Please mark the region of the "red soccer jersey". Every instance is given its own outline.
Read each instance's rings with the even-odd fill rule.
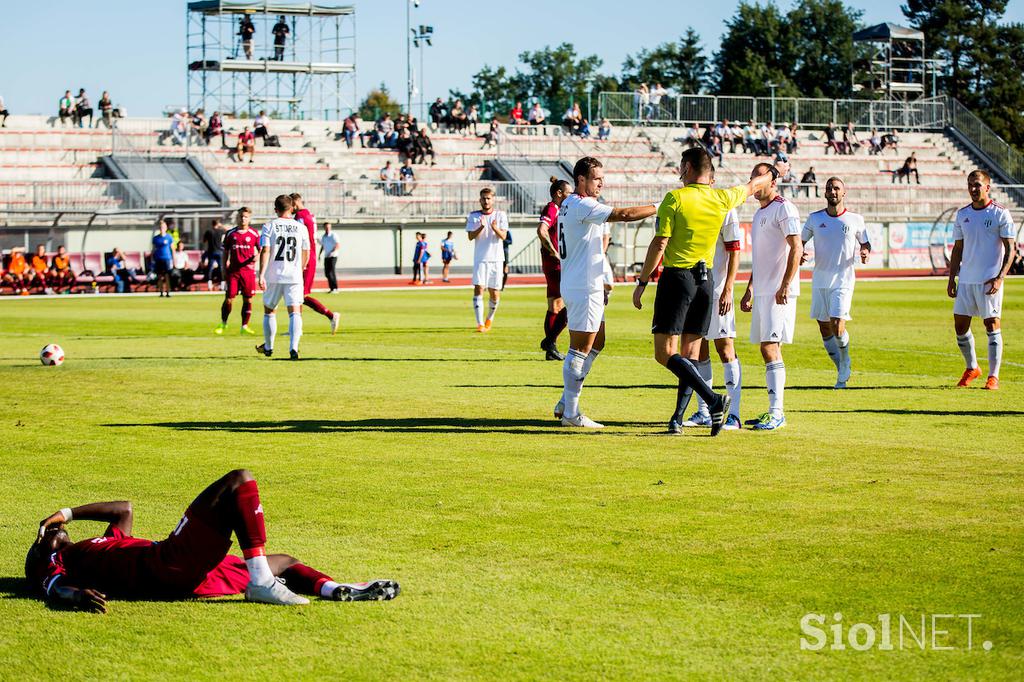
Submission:
[[[43,588],[48,593],[58,579],[70,586],[96,589],[107,595],[137,595],[143,593],[145,586],[145,562],[155,552],[156,544],[152,541],[125,535],[119,528],[109,527],[104,536],[83,540],[52,554],[44,577]]]
[[[307,279],[311,279],[311,273],[315,273],[317,265],[317,260],[314,256],[315,252],[316,238],[315,234],[316,230],[316,225],[314,215],[307,209],[303,208],[295,213],[294,219],[302,223],[307,227],[311,253],[305,272]]]
[[[232,274],[246,269],[255,270],[256,256],[258,248],[259,234],[251,228],[244,230],[237,227],[226,232],[223,244],[224,249],[227,254],[227,273]]]
[[[558,216],[558,208],[553,202],[549,202],[543,210],[540,217],[540,222],[546,226],[550,240],[556,251],[559,249],[558,242],[558,228],[557,224]],[[543,247],[541,250],[542,270],[547,271],[555,271],[560,270],[560,260],[550,255]]]

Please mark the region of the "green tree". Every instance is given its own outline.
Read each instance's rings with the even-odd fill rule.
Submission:
[[[740,3],[733,18],[726,22],[726,32],[722,39],[720,48],[713,57],[715,76],[714,86],[718,94],[764,96],[770,93],[769,82],[779,84],[776,93],[781,96],[800,96],[800,91],[790,77],[795,57],[788,23],[774,4],[763,5],[744,1]]]
[[[527,88],[526,94],[539,98],[555,115],[560,117],[559,107],[563,107],[571,101],[579,101],[585,98],[588,91],[588,81],[593,81],[597,79],[602,60],[595,55],[577,57],[573,44],[563,43],[553,49],[549,47],[533,52],[524,52],[519,55],[519,60],[530,69],[524,72],[519,72],[513,82],[513,87],[520,89]]]
[[[800,0],[787,15],[786,32],[792,64],[788,71],[796,87],[806,97],[842,98],[849,95],[853,65],[862,51],[853,42],[852,35],[858,28],[862,12],[847,6],[840,0]]]
[[[695,94],[704,90],[708,82],[708,60],[700,44],[700,37],[691,27],[678,41],[663,43],[650,50],[643,49],[635,55],[627,56],[623,64],[622,85],[629,90],[633,90],[642,83],[660,83],[665,87],[680,93]]]
[[[371,121],[375,120],[384,113],[391,113],[393,118],[402,111],[402,105],[392,98],[389,91],[384,83],[381,83],[379,87],[370,91],[359,107],[359,114],[362,119],[366,121]]]

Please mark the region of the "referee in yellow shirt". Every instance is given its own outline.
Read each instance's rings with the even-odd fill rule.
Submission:
[[[676,410],[669,422],[669,433],[681,433],[683,414],[694,390],[708,405],[712,420],[711,436],[718,435],[729,408],[729,396],[714,393],[702,379],[694,363],[698,359],[701,340],[708,330],[715,302],[712,270],[716,241],[726,214],[779,175],[777,167],[743,185],[725,189],[711,188],[714,171],[711,157],[703,148],[695,147],[683,152],[681,162],[681,178],[685,186],[667,193],[658,210],[655,236],[651,243],[633,295],[634,307],[641,309],[644,290],[659,262],[663,261],[664,268],[657,287],[652,325],[655,359],[678,377]]]

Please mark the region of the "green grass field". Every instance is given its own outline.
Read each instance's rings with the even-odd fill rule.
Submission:
[[[0,679],[309,678],[357,679],[552,678],[1020,679],[1024,665],[1024,461],[1019,434],[1024,401],[1024,310],[1018,281],[1010,282],[1004,312],[1006,351],[1000,392],[952,389],[962,370],[942,280],[858,284],[851,330],[854,373],[851,391],[833,392],[834,372],[807,313],[811,292],[805,282],[796,344],[786,348],[788,427],[781,432],[661,435],[675,397],[670,375],[651,358],[648,311],[634,311],[622,286],[609,308],[609,342],[583,389],[584,410],[609,427],[600,433],[567,432],[555,426],[549,413],[561,390],[561,368],[537,351],[544,302],[540,287],[507,290],[492,333],[474,334],[468,291],[349,292],[324,298],[343,314],[341,333],[331,338],[325,321],[307,311],[301,363],[256,357],[251,337],[213,336],[220,300],[212,296],[0,300],[0,409],[4,446],[0,498]],[[209,602],[112,602],[108,616],[53,611],[24,593],[23,558],[40,518],[63,506],[124,497],[135,502],[135,535],[160,539],[172,530],[191,498],[214,478],[238,466],[252,469],[260,482],[270,538],[267,550],[289,552],[341,579],[397,578],[404,591],[393,603],[316,603],[301,609],[266,607],[232,599]],[[841,614],[844,628],[892,613],[894,649],[801,651],[800,619],[807,613]],[[763,367],[755,347],[743,342],[744,418],[766,409]],[[919,634],[922,614],[927,617],[926,651],[906,634],[901,651],[895,624],[902,613]],[[41,367],[36,354],[47,341],[63,344],[68,360],[61,368]],[[933,643],[932,614],[975,614],[969,651],[965,619],[938,620]],[[75,521],[69,529],[76,540],[101,532],[100,525]],[[984,329],[974,326],[985,370]],[[740,314],[742,339],[750,317]]]

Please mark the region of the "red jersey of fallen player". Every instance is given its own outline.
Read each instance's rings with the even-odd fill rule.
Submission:
[[[255,269],[259,238],[259,234],[253,228],[243,229],[236,227],[228,231],[224,238],[223,247],[227,257],[226,269],[228,273],[234,273],[244,269]]]

